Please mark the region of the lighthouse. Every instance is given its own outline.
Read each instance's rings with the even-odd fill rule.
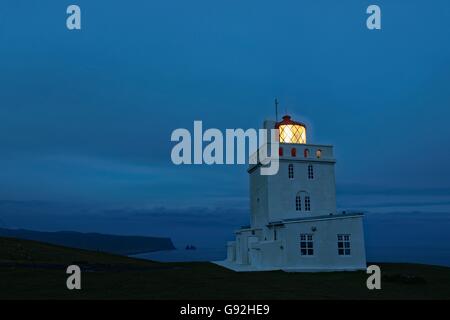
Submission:
[[[279,161],[279,172],[274,175],[261,175],[262,164],[258,162],[248,167],[250,190],[250,225],[239,228],[235,233],[235,240],[227,243],[227,259],[215,263],[236,271],[253,271],[282,270],[294,272],[321,271],[340,271],[361,270],[366,268],[366,261],[363,226],[363,214],[358,212],[337,212],[336,207],[335,172],[335,159],[333,153],[333,146],[312,144],[307,139],[307,126],[303,123],[292,119],[289,115],[285,115],[280,122],[267,120],[263,124],[264,130],[277,129],[277,137],[279,144],[278,157],[272,157],[271,161]]]

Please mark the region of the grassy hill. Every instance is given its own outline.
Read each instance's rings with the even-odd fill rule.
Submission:
[[[115,254],[128,255],[163,250],[173,250],[175,248],[170,238],[139,236],[123,236],[93,233],[85,233],[69,231],[50,232],[46,232],[18,229],[10,229],[0,228],[0,237],[16,238],[36,241],[75,248],[113,253]]]
[[[32,241],[9,238],[0,238],[0,299],[165,299],[450,299],[450,268],[415,264],[392,264],[380,263],[383,277],[382,290],[370,291],[366,288],[367,275],[363,272],[300,273],[269,272],[247,273],[236,273],[209,263],[161,263],[108,254],[50,245]],[[82,270],[82,291],[67,291],[65,268],[71,264],[78,264]]]

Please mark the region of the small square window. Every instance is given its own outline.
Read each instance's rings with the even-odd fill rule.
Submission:
[[[320,149],[319,148],[316,152],[316,156],[319,160],[322,156],[322,150]]]
[[[308,179],[314,179],[314,170],[313,165],[308,165]]]
[[[310,256],[314,255],[313,236],[314,235],[306,234],[301,234],[300,237],[300,251],[302,256]]]
[[[337,239],[338,255],[344,256],[348,256],[351,254],[351,250],[350,235],[337,235]]]
[[[291,155],[292,157],[296,157],[296,148],[292,148],[291,151]]]
[[[294,169],[293,164],[289,164],[288,167],[288,175],[289,179],[293,179],[294,177]]]

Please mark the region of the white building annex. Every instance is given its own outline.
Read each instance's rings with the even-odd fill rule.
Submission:
[[[362,213],[337,213],[336,208],[336,201],[333,147],[329,145],[306,144],[306,125],[294,121],[288,116],[284,116],[282,122],[264,121],[264,129],[279,129],[279,172],[275,175],[260,175],[261,164],[250,165],[248,169],[250,181],[251,224],[236,231],[236,240],[227,243],[227,260],[214,263],[236,271],[256,271],[281,270],[294,272],[339,271],[366,270],[366,262]]]

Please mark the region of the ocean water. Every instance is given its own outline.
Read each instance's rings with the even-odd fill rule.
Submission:
[[[195,250],[189,250],[181,249],[165,251],[160,251],[135,255],[133,257],[150,260],[164,262],[177,262],[200,261],[215,261],[224,260],[226,257],[226,249],[223,245],[222,247],[212,248],[198,248]]]
[[[401,246],[397,247],[381,246],[368,246],[366,248],[367,262],[387,262],[410,263],[414,263],[445,266],[450,267],[450,247],[437,247],[429,246],[425,247],[417,246]]]
[[[436,265],[446,266],[450,267],[450,248],[416,247],[403,247],[369,246],[366,248],[367,262],[387,262],[410,263],[416,263]],[[197,250],[188,250],[180,249],[168,251],[162,251],[133,255],[133,257],[162,262],[178,262],[201,261],[213,261],[224,260],[226,257],[226,249],[223,247],[217,248],[197,248]]]
[[[166,211],[159,214],[148,212],[119,211],[107,216],[103,213],[85,213],[85,208],[69,207],[59,205],[22,202],[0,201],[0,208],[2,224],[7,227],[46,231],[55,231],[66,230],[124,235],[140,235],[170,237],[179,250],[155,252],[136,255],[140,258],[161,261],[212,261],[225,259],[227,241],[233,240],[235,228],[248,224],[249,213],[244,210],[239,211],[228,209],[210,211],[198,209],[191,209],[179,212]],[[417,263],[450,266],[450,192],[429,193],[397,195],[359,195],[339,196],[339,210],[364,212],[364,229],[367,258],[368,262],[390,262]],[[187,244],[194,244],[198,250],[183,250]]]

